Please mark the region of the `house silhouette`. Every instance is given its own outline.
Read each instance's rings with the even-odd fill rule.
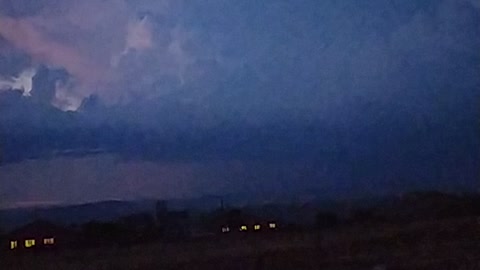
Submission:
[[[44,220],[37,220],[13,231],[8,234],[6,238],[7,240],[6,246],[10,251],[27,250],[33,250],[54,249],[66,246],[73,240],[73,233],[66,229]]]

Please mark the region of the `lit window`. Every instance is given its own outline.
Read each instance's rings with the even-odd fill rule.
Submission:
[[[254,226],[254,230],[260,230],[261,226],[262,225],[257,224],[255,225]]]
[[[230,228],[228,226],[224,226],[223,228],[222,226],[222,232],[225,233],[230,232]]]
[[[33,239],[27,239],[29,240],[25,240],[25,247],[28,248],[35,246],[35,240]]]
[[[12,249],[12,250],[17,248],[18,244],[17,241],[10,241],[10,249]]]
[[[243,225],[240,227],[240,231],[247,231],[247,226],[245,225]]]
[[[275,229],[276,228],[276,224],[274,223],[269,223],[269,228],[271,229]]]
[[[46,245],[53,245],[55,241],[54,242],[54,238],[47,238],[43,239],[43,244]]]

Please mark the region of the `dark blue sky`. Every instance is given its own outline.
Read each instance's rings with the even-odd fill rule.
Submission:
[[[3,157],[0,173],[0,195],[5,205],[51,202],[69,203],[116,198],[127,199],[145,197],[189,197],[207,194],[243,193],[262,198],[292,194],[338,197],[397,193],[417,189],[478,190],[480,150],[479,124],[480,82],[480,3],[476,0],[379,1],[328,0],[280,1],[232,1],[222,0],[196,1],[110,0],[104,1],[0,0],[0,141]]]

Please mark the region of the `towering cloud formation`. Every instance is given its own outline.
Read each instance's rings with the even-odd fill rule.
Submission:
[[[139,14],[126,0],[87,1],[42,1],[43,6],[25,16],[15,16],[15,12],[0,15],[0,36],[32,57],[34,62],[56,67],[65,68],[75,81],[71,85],[74,89],[63,89],[57,86],[58,96],[73,96],[80,100],[72,101],[78,105],[83,98],[95,92],[109,101],[115,102],[125,98],[124,93],[132,89],[124,89],[125,82],[123,79],[142,81],[143,71],[139,72],[135,67],[143,64],[139,63],[147,58],[153,59],[154,63],[148,63],[149,67],[155,67],[155,72],[159,77],[163,74],[176,75],[174,68],[178,52],[171,53],[166,46],[155,46],[153,27],[167,28],[162,32],[168,34],[174,26],[155,25],[149,14]],[[154,3],[149,4],[158,8],[169,8],[166,4],[161,2]],[[1,0],[3,6],[7,5],[11,0]],[[13,10],[25,8],[18,3]]]
[[[438,68],[436,74],[450,74],[450,59],[470,58],[477,62],[478,32],[471,26],[478,21],[478,0],[442,0],[373,2],[368,4],[348,0],[340,4],[333,0],[299,2],[266,0],[262,5],[250,0],[229,3],[219,0],[207,1],[103,0],[65,1],[43,0],[0,0],[0,37],[33,58],[29,66],[46,65],[53,68],[64,68],[71,77],[67,84],[57,85],[53,104],[64,109],[75,109],[85,97],[96,94],[107,103],[128,103],[134,100],[164,96],[180,88],[184,96],[176,98],[185,101],[232,102],[229,106],[214,104],[209,107],[227,108],[217,114],[239,115],[238,110],[250,112],[254,115],[275,115],[284,108],[307,107],[311,112],[306,114],[332,119],[352,107],[356,100],[368,100],[383,104],[397,96],[407,96],[427,85],[437,88],[450,79],[472,85],[479,83],[472,75],[475,70],[464,60],[455,68],[467,70],[456,77],[427,74],[421,79],[411,78],[426,66]],[[245,70],[250,70],[253,76],[242,77]],[[268,100],[267,106],[256,100]],[[425,106],[414,104],[417,109]],[[5,76],[11,85],[13,80]],[[460,75],[473,77],[464,79]]]

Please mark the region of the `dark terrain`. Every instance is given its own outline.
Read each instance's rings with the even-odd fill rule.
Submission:
[[[54,253],[18,254],[1,258],[5,269],[216,269],[373,269],[423,269],[427,270],[450,269],[480,269],[480,225],[474,217],[430,222],[420,222],[407,225],[358,226],[342,229],[331,230],[320,233],[309,232],[299,233],[278,233],[274,235],[244,235],[192,240],[187,242],[170,244],[162,243],[140,245],[129,247],[102,248],[86,250],[59,251]]]
[[[116,243],[103,247],[78,248],[74,247],[49,251],[31,252],[6,252],[0,256],[3,268],[10,269],[186,269],[324,269],[366,270],[399,269],[423,269],[427,270],[450,269],[480,269],[480,223],[478,211],[478,196],[470,195],[459,196],[436,193],[418,193],[406,195],[400,198],[386,200],[362,209],[358,206],[349,219],[319,209],[315,224],[308,225],[294,224],[286,225],[276,231],[265,231],[242,233],[233,231],[225,234],[213,233],[193,236],[180,240],[144,239],[131,244]]]

